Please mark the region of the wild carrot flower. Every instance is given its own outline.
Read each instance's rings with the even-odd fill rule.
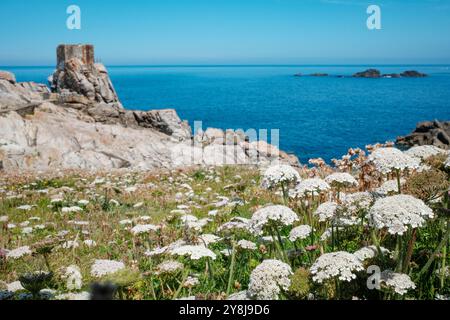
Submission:
[[[387,228],[387,231],[391,234],[397,234],[401,235],[406,232],[409,226],[413,228],[421,227],[425,222],[425,218],[433,218],[434,216],[432,209],[427,206],[424,202],[409,195],[396,195],[389,197],[378,199],[369,211],[369,223],[376,228],[379,229]]]
[[[318,216],[320,222],[324,222],[333,218],[335,215],[338,208],[338,204],[334,202],[325,202],[320,205],[319,206],[314,213],[315,216]]]
[[[279,300],[279,294],[283,291],[288,291],[290,284],[290,277],[292,274],[292,268],[287,264],[278,260],[265,260],[253,270],[250,276],[250,281],[248,289],[248,295],[257,300]]]
[[[8,251],[6,255],[7,259],[18,259],[26,255],[31,255],[32,253],[29,246],[22,246],[24,247],[19,247],[19,248]]]
[[[409,276],[406,274],[396,273],[390,270],[386,270],[381,273],[381,279],[380,277],[381,282],[385,284],[385,285],[393,290],[400,295],[404,295],[408,290],[417,288],[416,286]]]
[[[125,268],[125,267],[124,263],[120,261],[108,260],[95,260],[95,261],[91,268],[91,275],[95,277],[101,277],[106,275],[115,273],[116,272]]]
[[[343,251],[338,252],[326,253],[319,257],[310,268],[311,273],[313,276],[313,280],[318,283],[323,283],[323,281],[331,279],[336,278],[340,280],[349,282],[357,277],[356,276],[355,272],[364,270],[363,266],[360,260],[353,254]]]
[[[404,152],[407,155],[411,157],[419,159],[422,161],[427,159],[433,156],[441,154],[448,154],[448,151],[431,145],[424,145],[422,146],[415,146]]]
[[[296,213],[289,208],[285,206],[279,205],[275,205],[271,206],[268,206],[258,210],[253,215],[250,221],[250,226],[254,233],[260,235],[265,227],[270,225],[283,226],[289,226],[298,221],[298,217]]]
[[[306,238],[311,234],[312,230],[311,226],[307,225],[301,225],[292,229],[289,235],[289,240],[293,242],[297,240],[307,239]]]
[[[323,180],[318,178],[309,178],[311,179],[306,179],[300,182],[291,193],[291,196],[295,198],[296,197],[302,197],[307,196],[313,194],[319,194],[323,192],[328,191],[330,188],[329,184]]]
[[[264,172],[262,180],[262,187],[266,189],[270,189],[274,188],[279,187],[284,184],[286,186],[292,183],[296,183],[300,180],[300,176],[298,172],[292,167],[288,165],[277,165],[270,167]]]
[[[353,176],[348,173],[342,173],[338,172],[330,175],[325,178],[325,181],[329,184],[333,186],[338,186],[349,187],[358,186],[358,182],[357,181]]]
[[[202,245],[185,245],[173,249],[169,252],[173,255],[184,256],[188,256],[193,260],[198,260],[205,257],[208,257],[214,260],[216,259],[216,255],[214,252]]]
[[[402,171],[406,169],[416,169],[420,166],[420,161],[404,153],[398,149],[394,148],[378,148],[369,155],[368,161],[374,164],[377,170],[385,174],[389,173],[396,170]]]

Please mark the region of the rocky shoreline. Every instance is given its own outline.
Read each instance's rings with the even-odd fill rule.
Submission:
[[[249,164],[265,165],[280,161],[295,166],[299,165],[298,158],[281,151],[277,148],[263,141],[250,141],[243,132],[210,128],[199,132],[194,136],[191,128],[186,121],[182,121],[173,109],[144,111],[128,110],[124,109],[109,77],[107,70],[102,64],[94,63],[94,47],[90,45],[60,45],[57,50],[57,68],[53,75],[49,77],[50,88],[45,85],[31,82],[23,83],[16,82],[15,76],[8,72],[0,72],[0,171],[70,169],[81,169],[102,170],[126,168],[131,169],[172,168],[200,165]]]

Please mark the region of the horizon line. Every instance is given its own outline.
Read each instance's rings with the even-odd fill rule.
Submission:
[[[382,67],[383,66],[392,67],[397,66],[401,67],[408,66],[422,66],[426,67],[433,66],[450,66],[450,63],[416,63],[418,64],[410,63],[405,64],[391,63],[374,63],[342,64],[313,64],[315,63],[307,64],[276,64],[271,63],[263,64],[229,64],[223,63],[225,64],[104,64],[105,66],[118,68],[123,67],[151,67],[155,68],[160,67],[345,67],[376,66]],[[0,65],[0,68],[56,68],[56,65],[38,65]]]

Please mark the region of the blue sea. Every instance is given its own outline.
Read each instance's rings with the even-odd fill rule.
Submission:
[[[238,129],[280,129],[280,149],[296,154],[304,163],[310,158],[321,157],[328,161],[345,154],[349,147],[363,147],[368,144],[395,140],[397,136],[409,134],[421,120],[450,120],[450,66],[425,65],[419,66],[370,66],[378,69],[383,73],[397,73],[407,70],[417,70],[431,75],[426,78],[376,79],[339,78],[338,75],[349,76],[356,72],[366,70],[369,66],[299,66],[163,66],[109,67],[110,76],[125,108],[142,110],[172,108],[192,125],[194,121],[203,121],[203,128],[212,127]],[[18,81],[33,81],[45,83],[54,68],[44,67],[0,67],[15,73]],[[293,77],[298,73],[306,75],[313,73],[329,73],[330,77]]]

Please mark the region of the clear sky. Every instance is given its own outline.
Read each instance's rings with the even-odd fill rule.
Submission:
[[[140,64],[329,64],[450,63],[450,0],[205,0],[31,0],[0,0],[0,65],[55,65],[55,47],[61,43],[93,43],[96,48],[96,56],[107,65]],[[382,10],[382,30],[369,30],[366,26],[367,15],[366,10],[369,4],[378,4]],[[82,30],[68,30],[66,26],[66,8],[72,4],[78,5],[82,12]]]

